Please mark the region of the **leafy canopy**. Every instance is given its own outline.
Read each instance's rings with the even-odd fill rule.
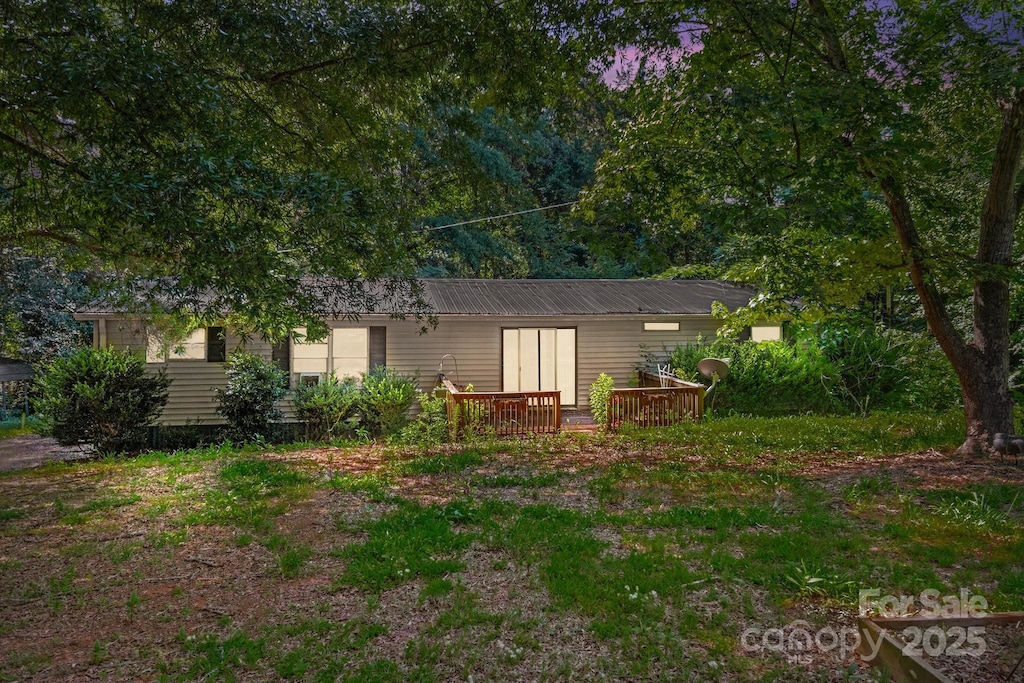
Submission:
[[[407,308],[416,293],[407,285],[382,290],[373,280],[411,274],[413,260],[408,230],[417,207],[396,200],[416,169],[415,130],[430,130],[444,105],[535,112],[596,77],[591,64],[622,29],[612,3],[534,2],[347,2],[340,0],[118,2],[107,0],[59,0],[55,2],[8,4],[0,17],[0,247],[62,257],[68,265],[105,268],[138,287],[120,304],[163,305],[211,319],[234,312],[255,328],[282,332],[326,313]]]

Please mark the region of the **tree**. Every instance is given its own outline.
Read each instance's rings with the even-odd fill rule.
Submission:
[[[43,363],[90,344],[89,327],[73,319],[75,308],[88,302],[90,289],[83,274],[65,271],[58,266],[55,259],[25,256],[15,251],[0,251],[0,356],[19,358],[34,363]]]
[[[909,275],[930,330],[957,373],[964,401],[967,432],[962,452],[978,451],[997,432],[1012,432],[1013,418],[1009,375],[1011,282],[1019,281],[1020,248],[1014,244],[1024,199],[1021,165],[1024,148],[1024,71],[1019,67],[1024,6],[983,0],[951,0],[914,3],[867,3],[860,0],[734,0],[722,3],[683,3],[675,18],[682,35],[660,73],[636,84],[634,114],[622,132],[622,144],[600,164],[592,207],[619,201],[646,215],[685,222],[709,221],[730,234],[730,248],[741,250],[747,278],[762,284],[769,302],[799,295],[805,304],[869,293]],[[969,321],[959,326],[954,309],[967,296],[972,301]]]
[[[616,16],[605,3],[546,2],[348,2],[343,0],[116,2],[109,0],[61,0],[38,3],[4,3],[0,18],[0,248],[19,247],[44,255],[64,254],[68,264],[108,270],[136,288],[124,299],[142,309],[167,306],[212,319],[232,313],[255,328],[279,332],[304,323],[315,325],[319,315],[363,309],[398,310],[416,295],[410,284],[389,288],[372,281],[411,274],[412,261],[406,248],[411,213],[393,201],[403,163],[413,155],[413,130],[429,127],[440,102],[534,110],[590,77],[592,57]]]

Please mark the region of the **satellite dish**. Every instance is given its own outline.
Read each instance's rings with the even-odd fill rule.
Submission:
[[[729,359],[705,358],[698,363],[698,369],[701,374],[715,382],[728,376],[729,372]]]
[[[705,396],[713,393],[719,381],[725,378],[729,373],[729,359],[706,358],[698,362],[698,369],[701,374],[712,380],[710,387],[706,390]],[[709,406],[713,409],[714,401],[714,396]]]

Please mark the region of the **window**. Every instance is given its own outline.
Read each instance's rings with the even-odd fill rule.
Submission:
[[[298,374],[313,373],[326,375],[328,368],[328,354],[329,350],[327,342],[306,342],[307,328],[297,328],[295,332],[296,338],[291,350],[291,371]]]
[[[331,335],[331,367],[336,376],[340,379],[348,377],[358,378],[369,370],[369,328],[334,328]]]
[[[759,325],[750,327],[750,339],[755,342],[772,341],[778,341],[782,339],[782,329],[780,325]]]
[[[272,362],[280,369],[286,373],[290,372],[291,356],[290,340],[288,338],[274,344],[272,348]]]
[[[207,328],[203,327],[195,330],[183,341],[171,347],[169,355],[169,360],[205,360],[207,355]]]
[[[678,322],[643,322],[643,329],[645,332],[652,331],[680,331],[680,323]]]
[[[226,338],[223,327],[208,327],[206,330],[206,360],[209,362],[226,362]]]
[[[297,328],[296,335],[301,339],[296,339],[291,349],[290,372],[300,375],[300,382],[305,382],[305,377],[314,375],[325,376],[331,371],[340,379],[347,377],[359,378],[364,373],[368,372],[370,363],[370,328],[333,328],[326,340],[315,342],[300,341],[306,334],[306,328]]]
[[[372,370],[378,367],[386,367],[386,336],[387,328],[383,326],[369,327],[369,369]]]
[[[576,372],[576,328],[516,328],[502,330],[502,363],[503,387],[505,391],[561,391],[561,405],[575,405],[577,401]]]

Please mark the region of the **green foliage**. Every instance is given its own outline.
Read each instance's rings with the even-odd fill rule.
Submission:
[[[790,345],[784,342],[757,343],[717,339],[710,341],[699,340],[694,344],[676,347],[671,356],[671,364],[679,372],[693,372],[689,379],[710,385],[710,381],[696,372],[698,362],[705,357],[730,358],[730,371],[728,377],[719,382],[708,402],[710,406],[712,396],[715,410],[754,415],[778,415],[812,413],[827,414],[842,408],[832,395],[837,379],[835,367],[814,343]]]
[[[391,368],[379,367],[364,375],[359,401],[359,410],[362,421],[362,425],[370,436],[380,436],[396,433],[405,425],[407,412],[415,399],[418,381],[416,377],[402,374]]]
[[[76,306],[86,303],[90,296],[85,274],[61,268],[53,257],[32,257],[20,250],[0,248],[0,289],[4,294],[0,299],[0,356],[17,358],[36,363],[44,363],[83,347],[89,346],[91,341],[88,324],[77,321],[71,316]]]
[[[184,521],[189,524],[222,524],[262,533],[268,532],[272,525],[272,517],[282,513],[287,509],[286,500],[298,497],[309,480],[306,475],[285,463],[268,459],[264,457],[249,456],[231,458],[221,467],[217,481],[219,486],[209,488],[205,493],[202,505],[190,505]],[[232,449],[222,449],[224,455],[233,455]]]
[[[437,397],[430,393],[420,393],[416,398],[422,410],[415,420],[401,431],[399,442],[422,446],[431,446],[447,442],[451,438],[447,409],[447,399],[443,397]]]
[[[1018,26],[1024,15],[997,2],[926,0],[909,4],[830,0],[809,3],[769,0],[755,3],[696,2],[660,13],[699,24],[664,69],[640,75],[627,95],[615,146],[601,161],[586,211],[596,216],[619,211],[619,222],[639,221],[652,236],[667,228],[694,229],[707,224],[723,232],[717,257],[733,279],[758,285],[762,292],[751,304],[764,315],[788,309],[805,316],[858,305],[865,298],[912,287],[918,302],[908,313],[928,324],[963,382],[970,450],[985,433],[1008,430],[1012,410],[1006,349],[1013,342],[1018,358],[1020,336],[1012,334],[1021,309],[1011,303],[1021,279],[1014,271],[1023,253],[1016,239],[1023,208],[1017,194],[1023,146],[1005,144],[1024,135],[1024,99],[1020,95],[1018,41],[1007,40],[1007,26]]]
[[[230,356],[225,369],[228,381],[226,389],[214,389],[218,403],[217,412],[227,420],[229,436],[243,441],[247,441],[272,438],[283,415],[276,405],[287,393],[287,374],[273,363],[255,354],[243,352],[235,352]]]
[[[390,515],[366,525],[369,540],[347,546],[337,553],[348,560],[345,571],[339,580],[340,584],[357,586],[374,591],[380,591],[418,579],[436,579],[462,569],[464,565],[458,557],[472,542],[474,534],[453,529],[454,523],[465,518],[466,503],[453,503],[447,506],[423,508],[411,504]]]
[[[331,309],[348,312],[360,281],[409,272],[408,226],[416,225],[426,177],[469,165],[462,150],[442,145],[432,152],[445,160],[427,173],[415,150],[416,133],[443,127],[449,111],[487,108],[535,114],[583,82],[594,83],[593,58],[614,50],[609,24],[620,20],[597,5],[512,3],[482,13],[475,3],[353,3],[343,0],[278,4],[230,2],[223,6],[171,2],[138,8],[107,0],[16,5],[6,8],[0,43],[0,89],[6,100],[0,115],[0,245],[12,243],[82,261],[87,259],[148,283],[138,293],[150,303],[166,303],[168,293],[183,294],[183,310],[199,302],[211,316],[232,312],[255,326],[281,331],[322,319],[323,299],[311,274],[345,278]],[[396,302],[371,286],[357,295],[392,307]]]
[[[954,406],[959,398],[959,387],[951,366],[930,337],[905,333],[897,330],[848,324],[834,323],[819,326],[820,347],[835,367],[838,375],[833,391],[843,404],[865,416],[871,410],[913,409],[944,410]]]
[[[606,425],[608,421],[607,409],[610,396],[615,387],[614,379],[605,373],[601,373],[590,387],[589,394],[589,401],[592,415],[597,423],[602,425]]]
[[[244,672],[253,669],[266,652],[266,640],[259,638],[251,638],[239,629],[223,639],[212,633],[186,636],[182,631],[178,636],[179,646],[192,657],[186,673],[186,677],[202,680],[218,680],[233,681],[238,680],[238,671]]]
[[[36,405],[43,430],[54,437],[61,445],[91,444],[98,453],[120,453],[140,449],[145,443],[148,428],[156,420],[167,401],[170,380],[163,372],[149,373],[143,359],[130,353],[109,348],[97,349],[87,348],[55,360],[37,380],[39,395]]]
[[[308,439],[318,442],[330,441],[344,435],[354,432],[361,398],[359,385],[351,377],[340,380],[332,373],[322,382],[312,385],[300,385],[294,394],[294,403],[299,418],[306,423]]]
[[[853,324],[829,323],[800,332],[796,343],[738,341],[723,339],[699,340],[695,344],[677,347],[671,354],[672,366],[692,380],[707,384],[711,381],[696,373],[697,363],[704,357],[730,358],[729,376],[720,381],[708,403],[716,409],[744,414],[765,416],[809,413],[820,414],[852,412],[865,415],[874,410],[945,410],[957,405],[959,389],[951,367],[931,340],[893,330]]]

